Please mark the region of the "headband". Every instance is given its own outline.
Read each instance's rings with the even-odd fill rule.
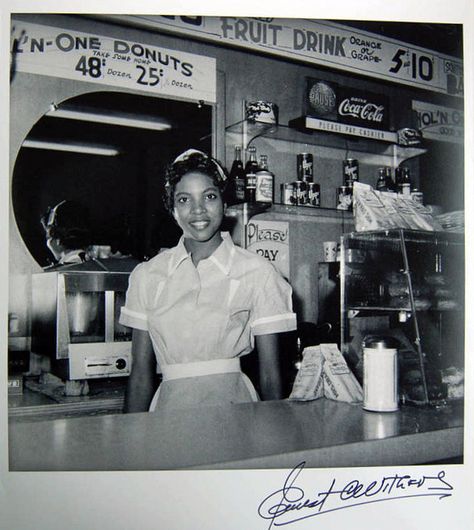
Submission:
[[[222,180],[225,181],[228,179],[224,171],[218,162],[211,157],[210,157],[205,153],[201,151],[194,149],[188,149],[177,157],[173,162],[172,165],[183,162],[193,156],[197,155],[203,158],[212,162],[216,168],[219,175]]]

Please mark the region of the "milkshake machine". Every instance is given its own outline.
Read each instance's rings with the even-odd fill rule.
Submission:
[[[129,276],[136,263],[126,259],[110,259],[106,260],[94,260],[83,264],[79,267],[66,267],[54,271],[32,274],[32,352],[50,357],[52,372],[63,379],[71,380],[126,376],[130,374],[131,364],[131,329],[119,324],[120,307],[124,305]]]

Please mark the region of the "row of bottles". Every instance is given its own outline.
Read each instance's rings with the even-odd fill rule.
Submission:
[[[274,175],[270,171],[268,167],[268,159],[267,155],[261,154],[259,163],[257,160],[256,148],[252,146],[248,148],[248,155],[245,167],[242,158],[242,150],[241,146],[235,146],[234,160],[230,172],[230,194],[229,203],[247,202],[252,203],[272,204],[274,201]]]
[[[241,146],[237,145],[235,149],[234,159],[230,170],[230,182],[227,201],[231,204],[246,202],[264,204],[272,204],[275,199],[274,195],[275,177],[269,169],[267,155],[261,154],[258,162],[256,147],[250,146],[247,150],[247,160],[244,166]],[[378,168],[378,179],[376,185],[377,190],[397,193],[411,198],[423,204],[423,194],[413,187],[408,167],[400,166],[395,169],[395,179],[392,179],[392,171],[389,166]],[[358,165],[357,160],[344,160],[344,173],[347,177],[347,167],[352,161],[354,177],[348,182],[346,177],[345,186],[338,188],[337,193],[340,195],[344,188],[348,187],[352,196],[352,180],[358,180]],[[319,206],[319,185],[317,185],[318,203],[314,205]],[[291,192],[296,196],[295,189]],[[308,204],[307,200],[301,204]],[[296,200],[295,204],[300,204]],[[337,208],[341,208],[338,203]]]
[[[376,189],[379,191],[386,191],[396,193],[412,199],[419,203],[423,203],[423,194],[418,189],[414,188],[410,175],[410,171],[408,167],[398,166],[395,171],[395,180],[392,179],[391,168],[389,167],[383,167],[378,169],[378,177],[376,185]]]
[[[411,192],[411,181],[409,168],[400,166],[396,168],[395,175],[395,180],[392,179],[391,167],[382,167],[378,169],[378,179],[376,185],[376,189],[379,191],[390,191],[409,196]]]

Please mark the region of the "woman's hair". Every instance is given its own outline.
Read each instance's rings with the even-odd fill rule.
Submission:
[[[49,207],[40,220],[48,236],[55,239],[59,239],[61,244],[66,248],[71,250],[82,249],[90,244],[90,236],[89,215],[88,210],[84,206],[73,201],[62,201],[54,207]]]
[[[167,168],[165,174],[165,186],[164,203],[167,210],[172,213],[174,206],[174,195],[176,186],[183,176],[190,172],[196,171],[208,176],[212,179],[214,184],[223,196],[228,180],[227,170],[215,159],[200,151],[189,149],[177,157]]]

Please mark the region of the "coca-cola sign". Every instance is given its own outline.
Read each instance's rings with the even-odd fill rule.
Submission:
[[[305,115],[324,119],[346,124],[362,126],[375,129],[389,129],[389,111],[388,98],[382,95],[341,86],[335,83],[307,78],[306,83]]]
[[[341,116],[350,116],[354,118],[359,118],[368,122],[381,123],[383,120],[385,107],[382,105],[376,105],[372,103],[369,103],[359,98],[346,98],[339,104],[338,113]]]
[[[360,125],[373,128],[385,129],[389,127],[388,98],[382,95],[340,87],[337,93],[337,121],[356,125]]]

